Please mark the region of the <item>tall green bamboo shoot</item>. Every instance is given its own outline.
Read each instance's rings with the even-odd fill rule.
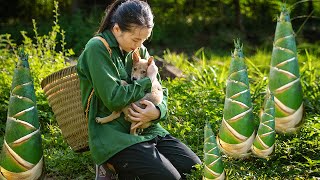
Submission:
[[[235,41],[235,49],[232,56],[229,72],[227,80],[225,101],[224,105],[222,125],[221,126],[217,138],[217,143],[220,149],[226,154],[235,158],[239,158],[247,156],[253,142],[255,134],[253,123],[252,103],[250,95],[248,75],[246,66],[244,60],[244,55],[242,51],[242,46],[239,41]]]
[[[204,165],[203,176],[203,180],[220,180],[225,179],[225,175],[224,166],[221,158],[219,149],[218,149],[215,137],[211,127],[209,123],[206,123],[204,130],[204,162],[203,160]]]
[[[265,158],[269,156],[273,151],[274,150],[275,138],[275,122],[274,117],[275,111],[274,98],[272,94],[268,93],[265,100],[264,104],[264,108],[261,113],[260,120],[260,124],[254,141],[252,147],[252,152],[259,157]]]
[[[15,68],[9,101],[5,135],[1,156],[0,169],[2,178],[10,180],[30,180],[41,179],[43,172],[43,155],[39,121],[36,103],[36,99],[33,82],[30,73],[28,61],[28,55],[21,51],[20,52],[20,57],[16,68]]]
[[[275,108],[275,123],[276,131],[282,133],[295,132],[299,128],[302,121],[303,115],[303,97],[298,64],[296,44],[295,39],[295,35],[292,27],[288,9],[284,5],[282,8],[281,13],[276,26],[275,36],[273,45],[273,49],[271,61],[269,84],[270,91],[274,94]]]

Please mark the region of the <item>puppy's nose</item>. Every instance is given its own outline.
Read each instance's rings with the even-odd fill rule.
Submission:
[[[132,77],[132,81],[134,81],[138,79],[136,77]]]

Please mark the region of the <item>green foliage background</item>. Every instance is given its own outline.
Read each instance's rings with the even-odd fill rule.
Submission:
[[[1,72],[0,81],[0,144],[2,144],[7,114],[7,106],[9,98],[12,76],[17,58],[16,51],[19,46],[23,47],[29,55],[29,61],[37,95],[37,103],[42,131],[43,144],[47,177],[55,179],[94,179],[94,165],[91,159],[90,152],[76,153],[66,144],[52,112],[40,87],[41,80],[51,73],[68,66],[75,54],[70,46],[83,47],[82,43],[68,45],[67,40],[76,38],[87,37],[88,33],[67,36],[70,29],[64,31],[61,27],[58,11],[58,4],[53,4],[54,20],[45,33],[40,33],[35,20],[31,32],[21,31],[22,41],[17,40],[7,33],[0,35],[0,68]],[[182,47],[178,52],[173,48],[167,48],[160,53],[151,43],[151,53],[155,53],[167,62],[171,63],[183,71],[185,78],[169,80],[163,83],[169,90],[169,101],[168,105],[169,117],[162,125],[171,133],[180,139],[190,147],[202,158],[203,154],[203,128],[207,120],[211,123],[214,133],[218,133],[222,117],[226,79],[231,58],[229,44],[233,44],[233,38],[230,42],[226,42],[238,33],[233,34],[232,28],[226,25],[217,37],[226,43],[211,45],[212,48],[222,45],[222,54],[197,44],[194,46],[199,48],[193,51],[187,50],[179,44],[172,44],[173,47]],[[277,134],[275,151],[269,159],[262,159],[252,156],[247,159],[235,160],[223,155],[227,176],[231,179],[316,179],[320,178],[320,124],[319,120],[320,108],[320,72],[319,49],[316,44],[299,44],[299,61],[305,106],[305,124],[298,133],[290,135]],[[244,43],[245,60],[248,68],[251,96],[253,103],[256,128],[259,122],[258,115],[262,106],[266,86],[268,82],[269,65],[271,56],[271,39],[262,33],[256,33],[262,40],[270,40],[270,44],[256,49],[250,44]],[[176,30],[175,27],[188,28],[190,24],[183,24],[184,20],[177,17],[174,21],[167,22],[163,21],[163,26],[169,27],[165,30],[155,29],[152,41],[166,47],[166,41],[177,41],[171,31]],[[167,10],[161,15],[167,19],[175,13],[186,13],[184,7],[188,1],[177,1],[176,7],[172,7],[169,1],[165,1]],[[79,15],[75,15],[74,25],[97,22],[93,15],[84,20]],[[189,179],[201,179],[201,166],[187,177]],[[200,18],[202,13],[193,11],[192,23],[201,23],[205,20],[194,20],[195,16]],[[187,38],[181,44],[191,44],[192,40]],[[196,34],[197,29],[180,36],[187,37],[189,33]],[[203,8],[212,6],[208,0],[203,6]],[[156,8],[154,13],[161,14],[161,8]],[[162,3],[159,1],[152,1],[156,7]],[[208,8],[204,12],[219,10],[214,8]],[[253,13],[250,17],[255,18]],[[223,35],[232,36],[227,38]],[[212,21],[209,17],[208,22]]]
[[[152,54],[162,55],[163,51],[168,48],[179,52],[185,52],[190,56],[195,51],[202,47],[223,55],[227,55],[229,49],[233,49],[233,39],[240,38],[245,42],[246,46],[250,51],[255,52],[257,48],[269,48],[272,46],[274,30],[279,9],[279,3],[284,2],[283,0],[172,0],[147,0],[152,8],[155,18],[155,26],[153,35],[150,42],[145,43]],[[114,0],[58,0],[62,14],[59,23],[66,32],[66,48],[71,48],[75,51],[76,55],[80,54],[85,44],[92,36],[97,29],[104,13],[105,8]],[[9,32],[19,44],[24,40],[20,33],[21,29],[29,33],[33,33],[33,27],[31,19],[36,19],[39,23],[39,33],[45,33],[50,30],[52,18],[51,14],[54,9],[54,0],[31,0],[27,1],[17,0],[6,1],[0,0],[0,35]],[[285,0],[290,5],[292,10],[291,15],[294,28],[298,34],[297,39],[300,45],[315,49],[319,54],[320,52],[316,45],[320,45],[320,39],[315,37],[320,37],[320,25],[319,21],[320,13],[320,2],[317,0]]]

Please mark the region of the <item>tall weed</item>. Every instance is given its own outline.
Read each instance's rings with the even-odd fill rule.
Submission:
[[[305,50],[305,56],[301,56],[304,57],[300,59],[302,66],[300,70],[301,74],[301,79],[304,96],[304,100],[306,111],[307,112],[320,114],[320,83],[319,85],[320,77],[320,71],[319,73],[320,66],[318,58],[316,56],[309,54],[308,50]]]

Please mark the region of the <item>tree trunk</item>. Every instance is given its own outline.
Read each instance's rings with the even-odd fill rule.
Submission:
[[[246,31],[245,30],[244,27],[242,23],[242,19],[240,7],[240,0],[233,0],[233,2],[235,9],[235,23],[238,29],[242,32]]]
[[[81,0],[73,0],[70,8],[71,13],[75,13],[81,4]]]
[[[308,0],[308,5],[307,14],[311,14],[314,9],[313,5],[313,1],[311,0],[309,2]]]

